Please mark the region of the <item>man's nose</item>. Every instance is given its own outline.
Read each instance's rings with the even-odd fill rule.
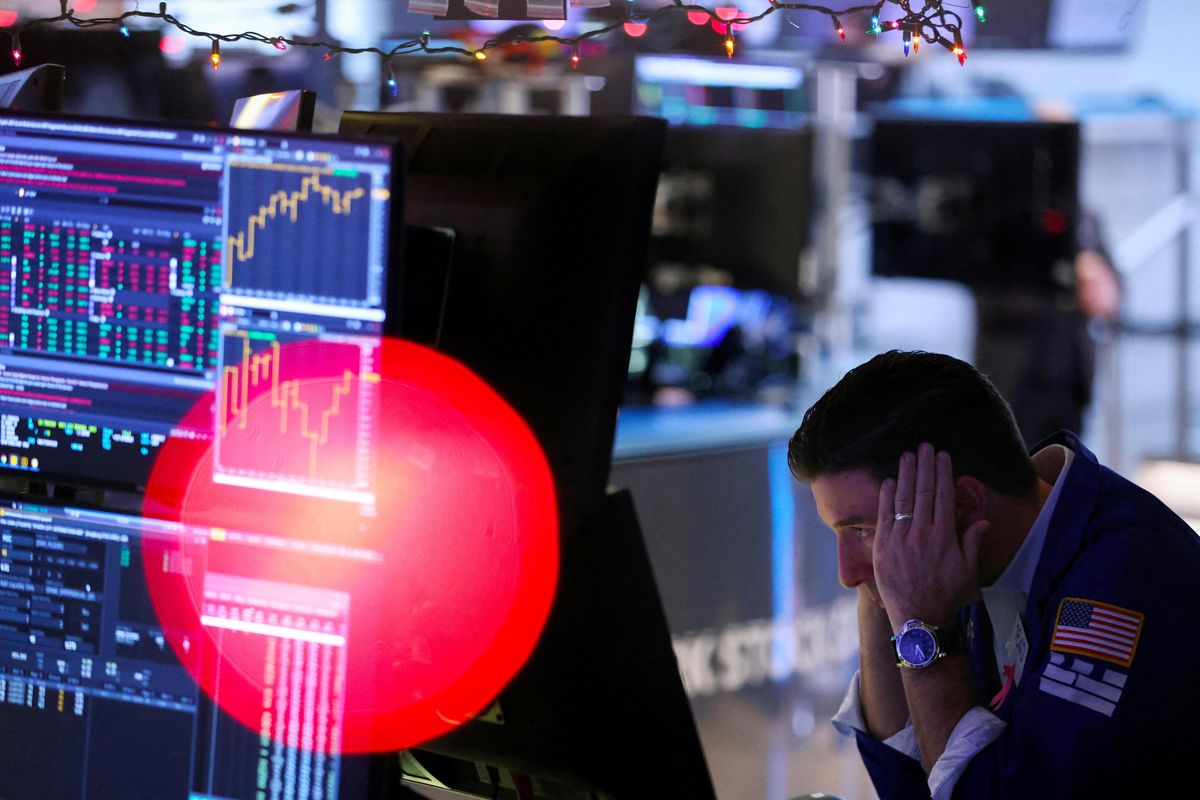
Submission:
[[[839,579],[842,585],[847,588],[854,588],[871,578],[873,573],[870,549],[864,542],[849,535],[840,535],[838,539],[838,559]]]

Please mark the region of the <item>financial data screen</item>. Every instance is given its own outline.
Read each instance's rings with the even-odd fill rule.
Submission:
[[[307,352],[334,370],[353,362],[355,375],[367,374],[386,316],[393,153],[385,144],[287,134],[175,128],[109,121],[0,114],[0,470],[39,473],[62,480],[141,486],[167,437],[212,440],[226,420],[220,414],[265,392],[280,410],[280,426],[291,430],[310,455],[285,464],[256,464],[250,455],[227,456],[214,467],[225,481],[366,499],[366,459],[350,471],[322,471],[319,450],[333,425],[367,427],[372,409],[371,386],[343,371],[344,381],[321,397],[302,395],[280,347],[295,342],[319,342],[323,350]],[[220,400],[210,419],[187,414],[205,392],[216,389]]]
[[[210,529],[72,507],[0,499],[0,749],[9,768],[0,771],[0,796],[10,800],[152,798],[199,800],[276,798],[290,800],[362,796],[367,772],[363,762],[340,755],[350,603],[346,592],[314,583],[263,579],[245,564],[286,551],[325,566],[373,559],[371,552],[311,543],[304,547],[251,533]],[[253,729],[222,711],[224,687],[237,685],[229,672],[211,694],[202,691],[180,661],[235,642],[251,659],[261,713]],[[172,632],[147,587],[150,571],[189,574],[196,585],[200,627]]]
[[[634,109],[636,113],[662,117],[673,125],[706,126],[718,125],[751,128],[799,128],[805,124],[808,110],[807,91],[803,72],[799,67],[719,61],[692,57],[662,56],[639,56],[635,62]]]

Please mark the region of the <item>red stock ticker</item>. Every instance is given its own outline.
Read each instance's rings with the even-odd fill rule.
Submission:
[[[329,343],[295,343],[256,349],[236,341],[232,366],[227,356],[219,390],[200,400],[180,428],[219,431],[213,442],[173,438],[164,446],[147,486],[145,514],[182,523],[188,534],[144,543],[144,564],[154,609],[176,654],[195,680],[227,714],[274,740],[317,751],[351,753],[400,749],[434,738],[471,718],[487,705],[529,657],[549,613],[558,572],[557,508],[552,477],[543,453],[524,421],[493,390],[460,363],[414,344],[388,339],[360,359],[328,357]],[[261,481],[283,483],[289,491],[279,491]],[[370,479],[355,490],[356,474]]]

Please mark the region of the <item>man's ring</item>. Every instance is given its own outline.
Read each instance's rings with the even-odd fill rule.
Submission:
[[[899,512],[895,514],[894,519],[896,521],[908,520],[913,518],[913,514],[909,512]]]

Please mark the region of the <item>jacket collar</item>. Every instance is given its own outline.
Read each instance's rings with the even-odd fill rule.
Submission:
[[[1075,453],[1054,511],[1031,589],[1027,614],[1032,618],[1027,620],[1032,626],[1035,619],[1041,620],[1047,611],[1045,604],[1063,575],[1072,564],[1084,545],[1086,528],[1099,494],[1101,475],[1104,469],[1098,462],[1094,454],[1081,443],[1076,435],[1068,431],[1061,431],[1037,444],[1033,453],[1048,445],[1059,444],[1065,446]]]

